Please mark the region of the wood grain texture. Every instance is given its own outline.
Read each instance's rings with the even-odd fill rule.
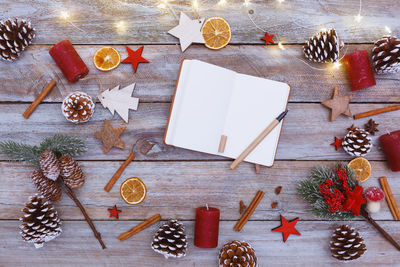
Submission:
[[[21,240],[17,228],[20,222],[14,221],[0,221],[0,249],[1,261],[4,266],[57,266],[63,263],[69,266],[134,266],[154,267],[152,266],[174,266],[178,267],[199,266],[216,266],[218,249],[200,249],[193,246],[193,222],[184,222],[189,243],[187,256],[183,258],[166,260],[163,256],[154,252],[150,247],[153,236],[158,227],[154,225],[124,242],[120,242],[116,236],[130,228],[138,222],[95,222],[108,248],[103,251],[93,239],[89,227],[83,222],[77,222],[63,221],[63,231],[61,235],[40,249],[36,249],[30,244],[25,243]],[[235,222],[221,222],[219,246],[236,239],[248,241],[255,249],[260,267],[269,266],[343,266],[343,264],[332,257],[329,251],[329,242],[334,229],[344,222],[317,222],[299,221],[295,227],[303,234],[299,236],[290,236],[286,243],[282,243],[282,235],[271,231],[271,229],[279,225],[278,221],[272,222],[248,222],[242,232],[236,233],[232,228]],[[367,251],[361,258],[354,262],[348,262],[345,266],[397,266],[400,259],[398,251],[379,235],[374,228],[366,222],[349,222],[349,225],[356,228],[365,241]],[[400,224],[393,222],[379,222],[382,226],[391,232],[395,238],[400,239]],[[10,257],[10,248],[15,249]]]
[[[218,6],[218,1],[199,1],[201,17],[221,16],[229,22],[232,32],[232,38],[231,43],[245,43],[262,44],[263,32],[254,26],[247,15],[249,9],[255,10],[253,17],[258,26],[272,34],[278,34],[281,41],[285,43],[302,43],[317,31],[323,28],[335,27],[340,36],[345,42],[360,43],[371,42],[385,34],[384,28],[385,24],[391,27],[394,35],[400,35],[398,27],[398,10],[400,10],[400,3],[392,0],[363,0],[362,13],[364,17],[361,23],[355,22],[354,17],[359,12],[359,1],[322,0],[314,3],[304,0],[286,1],[280,5],[277,1],[251,0],[251,4],[247,9],[243,4],[243,0],[230,0],[226,6]],[[159,0],[91,0],[85,1],[63,0],[54,1],[46,0],[38,0],[30,1],[28,6],[24,0],[6,1],[2,0],[2,14],[3,18],[12,17],[30,18],[37,31],[36,44],[52,44],[68,38],[72,43],[89,44],[124,44],[129,43],[141,44],[148,43],[175,44],[179,41],[166,32],[177,25],[178,21],[170,11],[157,8]],[[171,5],[178,16],[181,11],[185,12],[191,17],[196,17],[192,8],[191,1],[177,0],[170,0]],[[60,16],[60,11],[69,11],[70,20],[76,27],[63,20]],[[126,28],[123,32],[117,30],[116,25],[120,20],[125,21]]]
[[[294,45],[286,46],[286,50],[281,50],[276,46],[232,45],[218,51],[212,51],[201,45],[194,45],[185,52],[181,54],[179,46],[166,45],[146,45],[143,51],[143,56],[151,62],[147,64],[139,64],[138,73],[133,73],[131,64],[121,64],[116,70],[109,72],[102,72],[96,69],[93,64],[93,56],[102,45],[92,45],[88,46],[75,46],[78,52],[86,63],[90,70],[89,76],[75,84],[68,83],[48,53],[50,46],[33,46],[28,48],[15,63],[0,62],[0,68],[2,87],[0,91],[0,101],[33,101],[48,82],[53,79],[57,80],[57,85],[43,102],[61,102],[68,93],[76,91],[83,91],[94,97],[102,90],[113,88],[118,85],[124,86],[136,82],[133,96],[138,97],[141,102],[169,102],[172,97],[179,68],[180,62],[183,58],[198,59],[243,73],[289,83],[292,87],[290,102],[319,102],[331,98],[334,86],[338,86],[343,94],[350,93],[350,87],[345,69],[343,65],[337,70],[328,65],[314,64],[312,66],[323,70],[316,70],[306,65],[301,45]],[[400,96],[398,92],[400,81],[399,75],[392,74],[388,75],[376,75],[377,86],[357,91],[353,102],[400,102]],[[360,49],[371,50],[372,45],[350,45],[347,50]],[[127,56],[125,46],[114,46],[121,54],[122,59]],[[132,50],[139,47],[131,45]]]
[[[145,219],[157,213],[161,214],[163,218],[177,218],[187,220],[195,220],[195,208],[207,204],[220,208],[221,212],[221,219],[237,221],[240,217],[239,211],[239,201],[243,200],[247,207],[258,190],[264,190],[265,196],[249,220],[279,220],[279,213],[285,214],[305,220],[321,220],[311,214],[309,204],[302,200],[295,190],[300,181],[308,176],[313,166],[320,164],[332,165],[332,162],[309,161],[278,161],[273,168],[261,168],[261,174],[255,175],[252,164],[244,164],[234,171],[230,170],[228,162],[132,162],[127,168],[112,190],[108,193],[103,190],[104,186],[119,166],[119,162],[80,162],[86,175],[86,182],[82,189],[75,191],[91,217],[97,220],[110,220],[107,208],[111,208],[116,204],[121,211],[120,220],[136,220]],[[4,163],[0,164],[0,170],[2,174],[2,184],[7,185],[0,188],[0,219],[16,219],[22,215],[20,211],[29,196],[37,192],[29,178],[33,168],[19,163]],[[120,196],[119,189],[121,184],[129,177],[139,177],[146,185],[148,191],[145,201],[140,205],[132,206],[125,203]],[[361,185],[365,187],[379,186],[378,177],[387,176],[396,200],[400,202],[400,182],[397,175],[389,170],[384,162],[372,162],[372,168],[373,172],[371,178]],[[82,216],[78,209],[65,194],[56,206],[63,220],[82,220]],[[372,217],[377,220],[394,220],[387,205],[384,201],[381,211]],[[275,195],[274,191],[277,186],[283,186],[280,195]],[[271,208],[271,202],[279,202],[276,209]]]
[[[126,125],[118,115],[113,116],[98,103],[93,118],[87,123],[76,125],[68,122],[63,116],[60,110],[61,104],[50,104],[40,105],[29,120],[24,119],[21,115],[28,105],[24,104],[1,104],[0,129],[0,141],[11,139],[17,141],[22,141],[32,144],[38,144],[45,137],[58,133],[77,136],[87,141],[89,150],[86,154],[78,159],[91,160],[124,160],[129,156],[131,146],[138,160],[228,160],[225,158],[164,145],[162,138],[166,125],[170,107],[170,103],[140,103],[137,111],[130,111],[130,123]],[[362,119],[355,121],[348,117],[341,116],[334,122],[329,122],[329,110],[320,104],[290,103],[288,107],[290,111],[285,118],[276,158],[280,160],[348,160],[352,158],[341,149],[337,152],[331,144],[334,140],[334,135],[341,139],[347,132],[347,128],[353,124],[362,128],[369,118]],[[128,126],[121,136],[126,145],[125,151],[114,147],[108,154],[103,153],[101,142],[93,137],[93,133],[102,129],[104,120],[108,118],[114,127]],[[384,156],[381,150],[377,138],[388,131],[398,130],[398,115],[400,111],[381,114],[373,117],[379,125],[380,132],[372,138],[373,148],[366,158],[370,160],[383,160]],[[382,104],[350,104],[351,110],[355,113],[385,106]],[[0,160],[6,158],[1,154]]]

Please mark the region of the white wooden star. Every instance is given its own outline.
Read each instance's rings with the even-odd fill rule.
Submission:
[[[179,38],[182,52],[183,52],[193,43],[205,43],[204,39],[201,32],[201,28],[204,22],[204,18],[192,20],[184,13],[182,11],[180,15],[180,20],[178,25],[167,32],[175,37]]]

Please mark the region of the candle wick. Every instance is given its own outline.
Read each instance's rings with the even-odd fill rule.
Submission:
[[[206,209],[209,210],[208,204],[206,202]]]

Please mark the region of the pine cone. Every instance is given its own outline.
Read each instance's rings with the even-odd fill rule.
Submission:
[[[350,129],[349,131],[344,138],[342,145],[343,148],[349,155],[358,157],[366,155],[371,149],[372,147],[371,138],[369,137],[369,133],[362,129],[358,128],[353,128],[355,129]]]
[[[31,177],[33,181],[33,182],[37,189],[43,196],[52,201],[60,201],[62,192],[61,188],[58,183],[52,180],[46,178],[40,170],[37,170],[32,173]]]
[[[358,232],[346,225],[342,225],[335,230],[332,236],[332,241],[330,242],[331,252],[333,257],[339,260],[347,261],[356,259],[363,255],[366,250],[366,246],[363,242],[363,238],[360,237]]]
[[[377,74],[395,73],[400,71],[400,40],[393,36],[384,36],[383,38],[375,42],[374,46],[372,50],[372,59],[375,70]]]
[[[65,183],[72,188],[76,188],[78,189],[82,187],[85,181],[85,177],[82,170],[76,161],[69,156],[63,156],[59,157],[60,167],[60,174],[63,178]]]
[[[20,233],[24,241],[28,242],[33,243],[36,248],[42,247],[44,242],[47,242],[55,238],[60,235],[62,231],[61,227],[61,223],[57,212],[52,204],[42,196],[37,194],[30,198],[30,202],[25,204],[25,208],[22,210],[25,214],[19,220],[23,222],[20,226],[21,231]]]
[[[224,267],[232,266],[233,267],[253,267],[257,266],[257,258],[255,254],[255,250],[248,243],[244,241],[233,241],[225,244],[220,250],[218,258],[219,258],[219,266]]]
[[[0,21],[0,53],[1,59],[9,61],[13,61],[17,59],[25,48],[31,44],[32,40],[35,36],[35,29],[31,27],[31,23],[24,20],[18,21],[18,19],[13,20],[9,19],[5,21]]]
[[[81,123],[86,122],[90,119],[94,112],[95,105],[90,96],[85,93],[81,92],[76,92],[68,95],[64,100],[62,106],[62,111],[67,120],[74,123]]]
[[[156,233],[153,240],[152,245],[153,250],[158,253],[163,254],[165,258],[172,257],[178,258],[182,257],[186,255],[187,243],[186,235],[185,233],[183,224],[178,222],[177,220],[169,220],[169,222],[164,224],[160,228]]]
[[[41,153],[40,160],[40,166],[43,173],[45,177],[54,181],[59,177],[60,173],[60,169],[59,162],[56,156],[52,151],[46,150]]]
[[[340,50],[343,46],[343,43],[339,41],[339,39],[335,29],[330,29],[328,30],[321,31],[317,33],[308,40],[304,46],[304,51],[305,57],[311,61],[316,62],[322,63],[335,62],[339,59],[339,54]]]

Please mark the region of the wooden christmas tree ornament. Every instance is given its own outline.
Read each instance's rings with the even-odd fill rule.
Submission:
[[[339,87],[335,87],[332,99],[324,100],[321,104],[331,109],[331,112],[330,121],[335,121],[340,114],[347,115],[345,116],[352,117],[352,114],[350,110],[349,105],[350,102],[354,96],[355,95],[342,96],[338,88]]]

